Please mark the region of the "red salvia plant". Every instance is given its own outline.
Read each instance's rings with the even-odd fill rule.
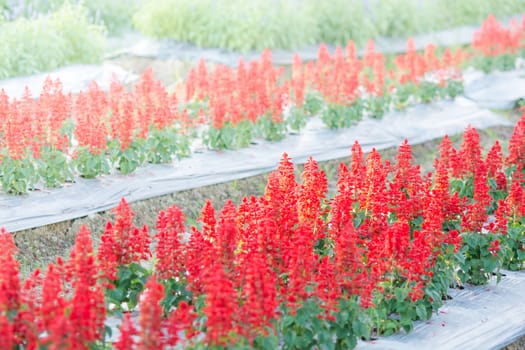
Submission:
[[[285,302],[293,314],[298,306],[311,294],[306,288],[314,282],[314,272],[317,267],[316,257],[314,254],[314,234],[311,227],[301,223],[293,235],[289,251],[287,263],[288,279],[284,292]]]
[[[274,238],[276,239],[277,248],[285,263],[286,263],[286,255],[298,221],[297,203],[298,193],[298,186],[295,179],[293,163],[286,153],[284,153],[276,171],[270,174],[265,192],[265,197],[273,208],[273,212],[276,224],[277,231]]]
[[[49,264],[47,270],[46,276],[42,286],[42,301],[40,309],[40,329],[44,332],[45,336],[41,340],[41,344],[56,349],[69,348],[70,344],[67,337],[69,334],[70,330],[66,313],[69,304],[65,297],[66,292],[63,287],[64,277],[63,267],[60,260],[55,264]]]
[[[508,151],[508,155],[505,160],[506,165],[508,166],[512,165],[521,166],[522,169],[525,168],[525,110],[517,123],[514,128],[513,133],[509,141]]]
[[[360,233],[364,235],[373,235],[378,234],[386,228],[387,223],[388,205],[386,189],[386,179],[388,168],[382,162],[380,154],[373,148],[367,158],[367,166],[365,182],[359,195],[359,208],[364,213],[366,220],[366,226],[360,227]]]
[[[167,342],[169,346],[174,346],[180,343],[184,346],[190,342],[193,337],[197,334],[197,331],[193,324],[196,317],[194,306],[186,303],[185,301],[181,301],[175,310],[169,316],[167,328]],[[178,336],[182,331],[183,337]]]
[[[162,316],[163,312],[160,302],[164,297],[164,288],[162,284],[157,281],[157,277],[154,275],[148,279],[139,306],[139,324],[140,324],[138,349],[142,350],[163,349],[166,344],[166,340],[163,331],[165,320]]]
[[[458,154],[459,159],[461,159],[459,173],[458,175],[466,177],[473,176],[482,162],[481,149],[479,138],[479,135],[476,130],[469,125],[465,130],[463,135],[464,139]]]
[[[316,284],[315,295],[321,301],[324,312],[324,317],[329,320],[334,321],[336,320],[334,314],[339,310],[338,305],[338,300],[341,292],[337,281],[335,267],[333,262],[328,256],[324,256],[319,262],[314,278]]]
[[[506,199],[507,212],[509,219],[513,222],[519,222],[520,218],[525,215],[525,192],[523,186],[525,182],[523,173],[519,165],[515,171],[514,171],[508,195]]]
[[[101,242],[98,253],[98,259],[100,262],[101,276],[110,281],[115,280],[117,267],[123,265],[128,265],[132,263],[137,263],[150,257],[151,255],[150,246],[150,238],[146,225],[141,230],[133,225],[132,220],[134,214],[123,197],[118,205],[113,211],[115,214],[115,224],[108,222],[105,230],[101,237]]]
[[[491,202],[491,198],[489,192],[489,187],[487,182],[486,167],[482,162],[475,171],[474,177],[473,190],[474,190],[472,203],[467,205],[467,212],[463,217],[462,222],[462,226],[465,231],[480,232],[488,217],[488,208]]]
[[[242,261],[239,269],[243,272],[242,283],[240,289],[243,302],[240,311],[240,317],[241,333],[245,336],[252,342],[255,336],[262,334],[267,335],[267,328],[273,328],[272,322],[277,316],[276,312],[278,305],[276,282],[277,278],[274,271],[270,267],[268,263],[268,258],[261,247],[246,255]]]
[[[91,237],[91,233],[86,226],[82,225],[75,240],[75,244],[72,249],[69,260],[66,265],[67,278],[71,284],[72,294],[70,303],[69,324],[71,329],[69,342],[73,348],[88,348],[89,344],[101,339],[104,334],[104,324],[106,312],[105,306],[104,295],[100,285],[97,283],[98,271],[98,265],[95,259]]]
[[[314,234],[314,239],[319,239],[324,238],[324,223],[322,218],[325,213],[323,211],[323,206],[326,194],[328,190],[328,183],[324,172],[319,169],[316,161],[310,157],[304,165],[304,170],[302,174],[302,181],[299,187],[298,196],[297,207],[299,223],[309,226]]]
[[[186,251],[185,262],[187,273],[188,289],[193,292],[195,298],[202,294],[203,290],[203,281],[208,271],[209,266],[215,260],[214,248],[210,241],[206,240],[201,232],[194,227],[191,227],[190,236]]]
[[[486,156],[485,163],[487,167],[487,176],[490,178],[495,178],[497,174],[501,172],[503,165],[503,156],[501,146],[497,139],[489,151]]]
[[[118,340],[113,343],[113,346],[118,350],[132,350],[137,348],[137,343],[134,338],[139,334],[135,326],[131,317],[131,313],[126,313],[123,317],[122,322],[120,326],[120,336]]]
[[[185,232],[185,215],[175,204],[164,211],[160,211],[156,225],[157,233],[155,237],[157,240],[157,246],[155,251],[155,255],[157,260],[155,267],[156,273],[160,279],[168,279],[184,275],[184,256],[182,240]]]
[[[215,211],[212,204],[210,200],[206,200],[200,216],[199,220],[202,224],[202,231],[203,237],[213,243],[216,243],[216,233],[215,229],[216,223]]]
[[[294,96],[292,100],[295,106],[302,107],[304,103],[305,98],[305,94],[306,82],[304,68],[301,59],[297,53],[293,55],[292,74],[292,78],[290,86],[293,92],[292,96]]]
[[[239,232],[237,224],[237,210],[231,200],[227,200],[219,214],[216,226],[216,241],[215,246],[217,250],[217,254],[221,260],[226,272],[230,272],[234,270],[235,256],[235,252],[237,248],[239,240]]]
[[[235,321],[238,316],[238,305],[236,291],[234,290],[232,282],[227,276],[220,261],[210,262],[210,271],[205,277],[204,282],[205,304],[202,311],[206,317],[206,344],[210,346],[217,345],[227,346],[232,340],[231,333],[237,331]]]
[[[109,108],[106,94],[100,88],[94,81],[89,86],[87,92],[80,92],[75,101],[75,138],[78,143],[78,148],[87,148],[91,154],[97,155],[105,152],[107,148],[108,131],[106,124],[108,117]]]
[[[38,321],[39,317],[39,312],[41,300],[41,290],[43,279],[40,269],[36,269],[24,282],[21,290],[20,301],[21,306],[15,319],[17,343],[22,345],[28,349],[34,349],[38,347],[40,334]]]
[[[514,53],[520,46],[520,37],[519,32],[514,32],[508,29],[505,29],[492,14],[483,22],[481,27],[474,35],[472,43],[472,47],[479,51],[486,56],[496,56],[511,52]]]
[[[17,260],[15,260],[15,255],[18,250],[16,247],[12,234],[7,233],[3,227],[0,231],[0,328],[2,331],[0,338],[2,338],[2,344],[11,345],[8,349],[13,348],[15,341],[15,334],[17,330],[10,319],[19,312],[21,299],[21,293],[19,271],[19,265]]]
[[[390,199],[390,205],[397,218],[402,221],[409,221],[421,215],[423,207],[420,196],[424,188],[424,183],[421,178],[419,166],[412,164],[412,157],[411,148],[406,138],[398,150],[397,162],[394,167],[394,175],[393,179],[390,183],[389,193]]]

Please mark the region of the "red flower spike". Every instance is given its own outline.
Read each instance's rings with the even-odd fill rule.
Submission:
[[[503,199],[498,202],[497,208],[494,213],[496,223],[494,233],[508,234],[507,233],[507,229],[508,219],[507,221],[508,209],[506,203]]]
[[[458,155],[461,160],[461,167],[459,171],[459,175],[468,176],[476,174],[476,172],[482,161],[481,154],[481,148],[479,139],[479,135],[475,129],[469,126],[465,130],[463,135],[464,139]]]
[[[206,344],[209,346],[218,345],[227,346],[230,342],[229,333],[235,330],[234,321],[238,313],[238,309],[237,296],[232,283],[228,278],[220,262],[216,261],[210,265],[210,273],[205,277],[204,290],[206,296],[203,311],[207,318],[206,323]]]
[[[188,288],[193,292],[195,297],[202,294],[202,284],[210,265],[216,258],[214,248],[210,242],[204,238],[201,232],[194,227],[191,227],[191,232],[186,251],[185,263],[187,271]]]
[[[139,332],[139,343],[137,348],[140,350],[163,349],[166,344],[166,340],[163,334],[164,321],[162,317],[163,311],[162,307],[160,303],[164,296],[164,288],[162,284],[158,282],[156,276],[151,276],[146,284],[139,306],[140,311],[139,316],[140,331]]]
[[[237,211],[234,204],[231,200],[227,200],[219,214],[219,219],[216,226],[216,247],[218,255],[223,265],[227,272],[233,271],[234,267],[235,251],[236,251],[239,239],[239,233],[237,225]]]
[[[3,227],[0,230],[0,314],[9,315],[18,311],[20,304],[20,288],[19,265],[14,255],[19,251],[16,247],[13,236],[9,233],[7,233]]]
[[[0,313],[0,348],[5,349],[13,349],[16,345],[13,327],[9,321],[6,315]]]
[[[68,304],[64,296],[63,287],[63,282],[61,276],[60,266],[49,264],[46,276],[43,283],[42,290],[42,301],[40,311],[40,329],[47,335],[41,339],[41,344],[46,345],[52,348],[69,348],[70,342],[63,336],[69,334],[69,323],[65,312]]]
[[[503,157],[501,148],[500,144],[497,139],[494,144],[491,148],[487,154],[485,161],[487,168],[487,176],[490,178],[494,178],[501,169],[503,165]]]
[[[101,288],[97,283],[98,266],[95,260],[91,235],[86,226],[82,225],[78,233],[70,255],[70,259],[66,265],[67,277],[73,290],[73,294],[70,303],[69,326],[71,328],[69,336],[69,342],[72,348],[87,348],[89,343],[91,343],[102,338],[104,333],[104,324],[106,311],[105,307],[104,294]]]
[[[266,327],[273,328],[272,323],[276,316],[276,312],[278,304],[276,285],[276,277],[275,273],[268,264],[266,255],[260,249],[245,256],[245,259],[241,262],[240,271],[242,271],[242,276],[241,295],[243,302],[240,312],[240,324],[242,328],[241,332],[251,341],[258,335],[267,333]]]
[[[179,342],[184,347],[197,334],[195,329],[193,323],[197,315],[195,314],[193,305],[188,305],[185,301],[181,301],[176,309],[170,314],[168,322],[168,345],[173,346],[177,345]],[[180,331],[184,333],[184,337],[180,340],[179,336]]]
[[[134,337],[138,335],[138,333],[136,329],[131,318],[131,313],[125,313],[122,322],[120,326],[120,336],[118,340],[112,344],[116,350],[133,350],[137,348],[137,344]]]
[[[325,318],[332,321],[335,321],[334,313],[338,312],[338,300],[340,296],[340,288],[337,282],[335,268],[334,264],[327,255],[321,259],[317,270],[315,274],[316,290],[316,296],[321,300],[323,308],[325,312]]]
[[[508,155],[505,161],[507,166],[513,165],[520,166],[521,168],[525,167],[525,110],[517,123],[514,128],[513,133],[509,141],[508,151]]]
[[[167,279],[181,276],[184,272],[184,261],[183,246],[181,242],[182,236],[185,231],[185,215],[175,204],[165,211],[159,212],[156,227],[158,231],[156,235],[157,242],[156,253],[157,262],[155,266],[156,274],[162,279]]]
[[[215,228],[216,224],[215,211],[211,202],[209,199],[207,199],[202,210],[201,215],[199,220],[202,224],[202,233],[205,239],[209,240],[212,242],[216,242],[216,235]]]
[[[304,170],[302,174],[302,182],[299,188],[297,207],[298,213],[299,223],[310,226],[314,233],[315,239],[319,239],[324,237],[324,224],[322,218],[323,214],[322,209],[322,204],[325,198],[328,188],[327,180],[324,172],[319,170],[316,162],[310,157],[304,165]]]

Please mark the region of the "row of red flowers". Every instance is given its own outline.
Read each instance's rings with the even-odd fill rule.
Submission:
[[[246,64],[241,60],[235,69],[220,65],[210,72],[203,61],[190,72],[181,93],[169,93],[161,83],[153,79],[152,71],[147,71],[131,92],[114,81],[107,94],[94,83],[75,98],[63,92],[60,82],[47,80],[39,97],[35,101],[28,90],[21,99],[10,99],[4,92],[0,91],[0,181],[4,192],[23,193],[38,186],[54,187],[75,180],[75,176],[93,177],[110,172],[113,166],[126,175],[145,163],[171,162],[174,157],[189,156],[191,137],[199,135],[209,147],[217,149],[247,147],[255,136],[275,140],[283,138],[289,130],[301,131],[310,115],[319,114],[329,128],[347,127],[364,116],[380,118],[390,108],[403,108],[409,103],[430,101],[439,97],[454,97],[462,92],[461,65],[465,60],[476,63],[481,56],[485,68],[509,68],[525,45],[525,24],[513,24],[506,30],[491,16],[476,34],[471,48],[452,52],[446,48],[440,56],[436,47],[429,44],[421,54],[415,50],[413,42],[409,40],[406,52],[390,62],[369,43],[363,58],[357,58],[355,45],[350,41],[344,51],[339,46],[332,56],[324,45],[320,47],[317,61],[303,64],[297,54],[294,60],[292,77],[288,79],[271,62],[271,51],[264,51],[260,60]]]
[[[217,214],[210,200],[205,203],[200,218],[200,227],[187,228],[183,212],[175,205],[159,213],[154,235],[150,235],[148,227],[135,227],[132,211],[124,199],[114,211],[115,219],[107,224],[95,252],[90,232],[82,226],[69,258],[49,264],[45,275],[38,270],[21,282],[13,237],[4,231],[0,235],[0,344],[2,348],[94,349],[107,347],[106,317],[113,314],[122,317],[119,338],[112,343],[116,349],[158,349],[180,346],[188,348],[219,348],[296,349],[315,348],[345,349],[354,347],[358,339],[412,328],[413,320],[427,320],[443,303],[454,282],[484,284],[502,268],[523,269],[525,262],[525,200],[523,168],[525,164],[525,112],[509,141],[509,154],[504,158],[499,141],[484,155],[476,129],[466,128],[460,149],[456,150],[447,136],[443,139],[433,173],[422,175],[418,165],[413,164],[411,149],[406,141],[400,146],[396,162],[383,161],[375,149],[365,157],[358,142],[353,145],[350,166],[341,163],[335,196],[328,197],[327,178],[313,159],[308,159],[298,183],[292,161],[285,153],[277,169],[269,175],[264,197],[245,197],[238,205],[228,200]],[[139,318],[135,321],[130,313],[138,304]]]

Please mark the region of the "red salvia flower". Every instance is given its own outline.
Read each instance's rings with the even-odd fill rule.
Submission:
[[[487,166],[487,176],[490,178],[494,178],[501,169],[503,165],[503,157],[501,148],[500,144],[497,139],[494,144],[491,148],[487,154],[485,162]]]
[[[113,343],[113,346],[118,350],[133,350],[137,348],[137,344],[135,338],[138,334],[136,329],[131,318],[131,313],[125,313],[122,322],[120,326],[120,336],[118,340]]]
[[[205,239],[209,240],[212,242],[216,242],[216,234],[215,230],[216,222],[215,211],[211,202],[209,199],[207,199],[202,210],[199,220],[202,224],[202,233]]]
[[[474,189],[473,202],[467,205],[467,213],[463,216],[462,225],[465,231],[480,232],[488,217],[488,210],[491,200],[487,179],[485,166],[482,162],[475,170],[474,179]]]
[[[70,281],[73,293],[70,303],[69,325],[71,329],[70,331],[69,342],[72,347],[80,349],[84,348],[87,349],[90,343],[102,338],[104,333],[104,324],[106,311],[105,307],[104,294],[101,288],[97,283],[98,265],[96,262],[90,233],[86,226],[82,225],[78,233],[70,255],[70,259],[66,266],[68,280]]]
[[[498,253],[501,249],[499,244],[499,240],[495,240],[493,241],[492,241],[488,249],[491,254],[495,257],[499,256],[498,255]]]
[[[508,151],[508,155],[505,161],[507,166],[514,165],[522,167],[525,167],[525,110],[517,123],[514,128],[513,133],[509,141]]]
[[[494,213],[495,219],[495,233],[507,234],[507,226],[508,222],[507,217],[507,213],[508,209],[505,200],[499,200],[497,206],[497,208]]]
[[[164,296],[164,288],[162,284],[158,282],[156,276],[151,276],[146,284],[139,306],[139,323],[140,325],[138,350],[144,350],[163,349],[166,344],[166,340],[163,334],[164,319],[162,318],[163,310],[160,303]]]
[[[49,264],[46,276],[43,283],[42,290],[42,301],[40,310],[40,328],[47,335],[41,339],[41,343],[55,349],[69,348],[70,345],[66,337],[70,331],[66,311],[68,303],[64,296],[62,272],[62,266],[59,265]]]
[[[193,325],[196,315],[193,305],[188,305],[185,301],[181,301],[176,309],[170,314],[168,322],[168,344],[172,346],[182,343],[183,346],[189,342],[197,333],[196,329]],[[178,336],[181,331],[185,335],[182,339]]]
[[[243,273],[242,277],[241,296],[243,303],[240,312],[240,323],[242,327],[242,332],[251,342],[258,335],[267,333],[266,327],[273,328],[271,323],[275,318],[278,305],[276,286],[276,278],[275,273],[270,267],[267,262],[267,258],[261,250],[256,250],[245,256],[240,269]]]
[[[475,129],[470,126],[468,126],[465,130],[463,135],[464,139],[460,150],[458,156],[461,161],[461,167],[459,171],[459,175],[470,176],[475,174],[482,161],[481,154],[481,148],[479,139],[479,135]]]
[[[0,314],[0,347],[3,349],[13,349],[16,345],[14,333],[13,326],[9,321],[7,316],[3,314]]]
[[[157,232],[156,237],[157,241],[156,254],[157,261],[155,266],[157,275],[163,279],[167,279],[180,276],[184,273],[184,261],[183,246],[181,242],[182,236],[185,231],[185,215],[175,204],[165,211],[160,211],[156,225]]]
[[[107,148],[108,131],[107,127],[109,106],[107,96],[94,81],[90,83],[87,92],[80,92],[77,97],[75,103],[75,137],[79,147],[87,147],[91,154],[99,154],[104,152]]]
[[[324,234],[324,224],[322,218],[323,214],[322,209],[322,205],[328,190],[328,186],[326,177],[323,171],[320,171],[316,162],[310,157],[304,165],[304,170],[302,174],[302,182],[299,188],[297,206],[299,222],[300,224],[309,225],[313,231],[315,239],[323,238]]]
[[[235,251],[237,248],[239,237],[237,222],[237,211],[234,204],[231,200],[227,200],[219,214],[219,219],[216,225],[216,247],[218,255],[223,265],[227,272],[234,270],[234,265]]]
[[[206,343],[208,346],[219,345],[225,346],[230,343],[229,333],[235,330],[235,326],[234,321],[238,313],[238,305],[236,292],[233,287],[232,281],[228,279],[222,265],[219,261],[211,262],[210,273],[206,275],[204,286],[204,291],[206,296],[203,311],[207,318],[206,323]]]
[[[316,297],[318,297],[322,303],[322,307],[325,312],[325,318],[332,321],[335,321],[334,313],[338,311],[338,307],[337,303],[340,296],[340,290],[337,282],[334,264],[328,256],[326,256],[321,259],[315,274],[316,290]]]
[[[185,263],[187,271],[188,289],[193,292],[195,297],[196,297],[202,293],[202,284],[208,269],[211,263],[215,259],[214,248],[210,242],[204,238],[202,233],[194,227],[191,227],[191,232],[186,251]]]

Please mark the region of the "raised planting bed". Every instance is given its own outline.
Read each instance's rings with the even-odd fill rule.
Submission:
[[[433,173],[424,177],[412,158],[411,147],[403,141],[394,161],[384,161],[374,149],[365,158],[358,142],[353,145],[350,165],[341,164],[334,193],[328,195],[328,180],[313,159],[308,159],[297,183],[293,164],[285,153],[277,169],[269,175],[263,197],[244,198],[238,206],[229,200],[217,206],[206,200],[198,222],[191,228],[178,206],[172,205],[158,214],[154,230],[132,222],[134,214],[125,200],[121,200],[104,230],[97,251],[93,251],[91,233],[84,225],[80,228],[69,258],[49,265],[45,274],[33,272],[23,284],[18,278],[19,267],[12,235],[1,233],[0,278],[11,287],[0,290],[6,313],[0,315],[5,344],[9,347],[16,343],[74,348],[106,346],[110,338],[104,331],[105,321],[112,324],[124,314],[115,348],[153,347],[282,348],[353,348],[360,338],[370,339],[413,329],[415,320],[428,321],[435,312],[454,309],[455,305],[470,305],[467,291],[479,292],[468,285],[485,285],[490,281],[504,279],[501,286],[484,287],[482,300],[494,302],[493,293],[502,294],[509,302],[524,282],[523,272],[510,272],[502,276],[502,268],[521,270],[525,262],[524,237],[525,203],[522,168],[525,145],[525,113],[509,139],[508,155],[504,156],[497,141],[486,154],[480,147],[478,132],[467,127],[461,146],[456,150],[448,136],[442,140]],[[511,342],[523,332],[522,314],[518,303],[514,308],[501,306],[501,311],[509,312],[506,322],[511,331],[483,345],[489,348]],[[495,331],[501,319],[489,317]],[[511,327],[510,315],[517,318],[516,328]],[[447,309],[441,309],[449,297],[453,298]],[[449,289],[462,285],[467,287],[462,291]],[[395,338],[376,340],[388,342]]]

